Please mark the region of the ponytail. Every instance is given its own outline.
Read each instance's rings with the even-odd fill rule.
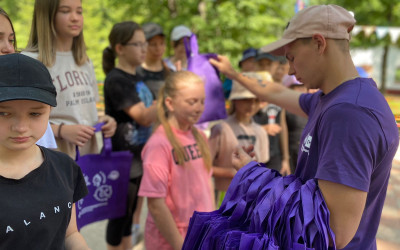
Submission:
[[[204,137],[198,130],[195,126],[192,126],[192,134],[194,135],[195,139],[198,144],[206,168],[209,172],[211,169],[212,163],[211,158],[211,154],[209,150],[209,146],[206,139]]]
[[[158,120],[156,126],[154,127],[158,127],[160,124],[164,128],[167,138],[171,144],[173,148],[173,151],[177,160],[179,165],[183,166],[185,161],[184,158],[184,152],[185,154],[183,147],[179,141],[177,140],[167,119],[168,115],[167,108],[165,104],[165,99],[167,96],[165,93],[166,85],[164,84],[160,89],[159,91],[157,103],[157,116]]]
[[[115,61],[116,57],[114,52],[110,46],[108,46],[103,50],[102,59],[102,66],[103,70],[106,75],[115,67]]]

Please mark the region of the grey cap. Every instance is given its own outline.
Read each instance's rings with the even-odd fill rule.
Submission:
[[[164,31],[163,33],[163,28],[159,25],[155,23],[147,23],[143,25],[142,24],[142,28],[145,34],[146,39],[147,41],[154,37],[158,35],[165,36]]]
[[[190,37],[192,34],[191,30],[187,27],[183,25],[179,25],[175,27],[174,27],[171,33],[171,40],[173,41],[177,41],[184,37]]]

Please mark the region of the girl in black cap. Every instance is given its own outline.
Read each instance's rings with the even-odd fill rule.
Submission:
[[[38,139],[42,137],[46,130],[48,124],[51,108],[56,106],[56,92],[49,73],[44,65],[38,61],[20,54],[13,53],[6,55],[0,56],[0,184],[0,229],[0,249],[89,249],[86,243],[77,229],[75,203],[87,194],[86,184],[79,166],[67,155],[36,145]]]

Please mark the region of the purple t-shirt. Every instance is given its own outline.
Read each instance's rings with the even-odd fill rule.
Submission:
[[[376,235],[385,198],[393,158],[396,152],[399,141],[398,129],[393,115],[384,97],[378,90],[374,81],[368,78],[357,78],[342,84],[326,95],[319,91],[314,94],[302,94],[299,102],[302,109],[308,114],[309,119],[301,137],[298,162],[295,174],[304,181],[313,178],[321,179],[349,186],[353,188],[368,192],[365,209],[356,235],[345,249],[376,249]]]

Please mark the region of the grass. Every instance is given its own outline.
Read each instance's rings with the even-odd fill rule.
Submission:
[[[392,111],[394,115],[400,115],[400,95],[385,95],[386,100],[387,100]]]
[[[393,114],[394,114],[396,122],[397,122],[399,129],[400,127],[400,95],[385,95],[385,97],[391,109]]]

